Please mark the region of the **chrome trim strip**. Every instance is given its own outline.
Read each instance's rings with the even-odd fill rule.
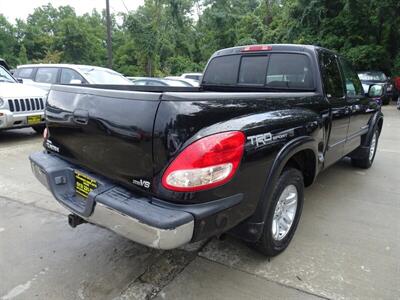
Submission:
[[[96,203],[94,210],[91,216],[84,218],[89,222],[109,229],[129,239],[144,245],[154,248],[167,250],[176,248],[190,242],[192,238],[194,230],[194,221],[181,225],[173,229],[164,229],[158,228],[142,223],[138,220],[113,209],[100,203]]]
[[[358,131],[347,137],[346,138],[336,142],[337,143],[331,144],[333,145],[328,145],[328,150],[333,148],[343,143],[345,143],[353,139],[363,135],[367,133],[369,129],[369,125],[365,125],[367,126],[360,127],[362,128]]]
[[[346,139],[342,139],[344,140],[340,140],[333,144],[329,145],[328,146],[328,150],[333,148],[341,144],[346,142]]]
[[[367,133],[369,128],[370,127],[364,128],[362,126],[362,129],[354,133],[346,138],[346,141],[348,141],[363,135]]]

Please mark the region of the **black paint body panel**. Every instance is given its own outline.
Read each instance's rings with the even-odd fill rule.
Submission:
[[[195,241],[226,231],[241,223],[235,230],[236,234],[249,241],[257,239],[270,192],[285,163],[299,151],[306,150],[310,151],[315,168],[309,179],[310,185],[319,172],[359,147],[365,141],[364,134],[382,117],[376,102],[365,97],[354,99],[341,99],[335,102],[329,100],[324,94],[315,49],[296,47],[286,51],[305,51],[310,56],[314,72],[315,92],[268,92],[264,91],[250,92],[244,90],[232,92],[217,91],[213,88],[191,89],[157,88],[148,93],[131,86],[123,88],[112,86],[56,86],[52,88],[47,102],[46,117],[52,145],[59,149],[60,157],[83,168],[105,177],[133,192],[178,206],[208,204],[240,194],[242,200],[224,211],[205,216],[195,215]],[[245,152],[240,167],[231,181],[220,187],[194,193],[174,192],[165,189],[161,183],[162,174],[174,158],[189,144],[207,135],[240,129],[246,136]],[[259,144],[257,137],[266,133],[270,139]],[[149,186],[137,184],[144,181],[149,182]],[[55,152],[45,143],[48,150]]]

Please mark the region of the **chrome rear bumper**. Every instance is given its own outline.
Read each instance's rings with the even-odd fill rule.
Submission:
[[[75,180],[73,175],[75,170],[79,170],[77,166],[72,165],[54,155],[44,152],[38,152],[30,156],[32,170],[37,179],[52,192],[57,201],[72,213],[91,223],[107,228],[131,240],[150,247],[160,249],[173,249],[190,242],[194,232],[194,216],[187,212],[161,207],[152,203],[152,199],[143,197],[137,196],[126,190],[113,184],[106,179],[87,172],[98,184],[98,188],[90,192],[87,199],[75,194]]]
[[[123,214],[111,208],[100,203],[97,203],[91,216],[85,219],[89,222],[109,229],[131,240],[150,247],[160,249],[172,249],[183,245],[189,243],[192,238],[194,226],[194,220],[172,229],[162,229],[142,223],[136,219]]]

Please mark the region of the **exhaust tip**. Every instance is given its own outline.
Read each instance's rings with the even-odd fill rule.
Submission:
[[[69,214],[68,217],[68,224],[73,228],[74,228],[81,224],[86,223],[87,223],[87,221],[80,217],[74,214]]]

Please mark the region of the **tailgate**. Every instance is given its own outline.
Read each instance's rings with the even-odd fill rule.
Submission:
[[[153,125],[160,97],[160,93],[109,90],[70,86],[53,86],[49,94],[46,109],[46,119],[49,130],[49,137],[45,144],[47,149],[58,154],[69,161],[101,175],[129,186],[149,190],[153,175],[152,141]]]

